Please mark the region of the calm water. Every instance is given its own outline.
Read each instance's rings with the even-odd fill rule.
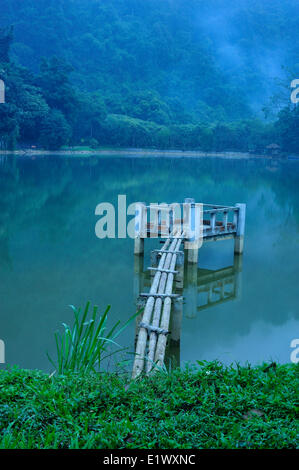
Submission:
[[[146,275],[134,274],[133,240],[129,239],[96,239],[94,228],[97,220],[94,209],[98,203],[105,201],[116,204],[118,194],[127,194],[127,204],[140,200],[150,202],[170,202],[181,201],[186,197],[194,197],[197,201],[232,205],[238,202],[247,202],[246,235],[242,267],[236,265],[233,255],[233,244],[232,240],[204,244],[200,251],[198,269],[186,272],[180,350],[176,347],[173,353],[180,362],[218,359],[228,363],[235,361],[257,363],[266,360],[290,361],[290,341],[299,337],[298,317],[299,231],[299,161],[241,160],[212,158],[98,157],[69,158],[47,156],[39,158],[2,158],[0,166],[0,338],[5,342],[6,362],[24,367],[49,369],[46,351],[54,354],[54,333],[63,322],[71,322],[72,314],[68,304],[83,305],[88,299],[103,308],[111,303],[111,320],[118,319],[125,321],[135,310],[136,287],[141,280],[145,290],[149,281]],[[208,273],[217,281],[225,280],[227,302],[217,302],[217,287],[213,292],[207,307]],[[120,338],[121,344],[133,352],[135,327],[133,323]],[[145,268],[148,264],[149,251],[158,245],[150,241],[146,243]]]

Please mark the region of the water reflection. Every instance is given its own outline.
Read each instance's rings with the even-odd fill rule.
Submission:
[[[200,312],[205,309],[230,301],[235,300],[240,294],[240,289],[242,265],[242,255],[234,254],[234,265],[216,270],[198,268],[197,266],[186,264],[185,273],[185,277],[186,281],[184,289],[184,294],[185,302],[184,311],[187,318],[194,318]]]
[[[184,158],[126,157],[81,157],[71,158],[51,155],[38,158],[0,157],[0,338],[5,341],[7,362],[31,368],[48,368],[47,351],[53,356],[55,349],[53,334],[62,323],[72,320],[67,304],[84,305],[88,299],[102,309],[111,304],[111,323],[119,319],[123,322],[134,313],[136,295],[132,288],[133,260],[133,241],[129,239],[96,239],[94,229],[97,218],[94,213],[96,205],[101,202],[109,202],[117,206],[117,194],[127,194],[127,205],[135,201],[168,202],[182,201],[186,197],[193,197],[198,201],[230,205],[243,200],[247,205],[245,246],[242,274],[233,273],[232,247],[230,241],[204,245],[200,250],[199,269],[185,274],[184,296],[187,302],[178,308],[169,349],[180,339],[180,360],[213,359],[258,362],[272,357],[282,362],[289,362],[289,344],[298,334],[299,196],[299,161],[255,159]],[[122,336],[121,345],[134,350],[134,324]],[[150,274],[144,272],[141,280],[135,276],[135,291],[149,289]],[[219,274],[219,270],[231,280],[223,285],[218,278],[208,289],[210,276]],[[155,240],[154,246],[147,245],[149,250],[157,248]],[[172,354],[179,361],[177,349]],[[240,287],[241,276],[243,283],[241,296]],[[238,291],[237,299],[232,297]]]
[[[170,324],[170,334],[168,339],[165,357],[165,363],[168,368],[181,365],[181,346],[182,324],[183,315],[186,319],[192,319],[200,315],[202,311],[240,298],[241,294],[242,271],[243,255],[234,254],[233,264],[229,266],[219,269],[204,269],[195,264],[190,264],[185,261],[183,276],[177,275],[175,281],[175,292],[179,294],[182,298],[173,302],[172,306]],[[136,306],[138,311],[143,308],[146,301],[139,296],[141,292],[149,291],[154,274],[149,271],[144,269],[144,260],[142,256],[134,256],[134,296],[136,300]],[[136,319],[135,330],[135,346],[139,329],[138,326],[142,317],[142,310]],[[187,259],[185,249],[185,260]]]

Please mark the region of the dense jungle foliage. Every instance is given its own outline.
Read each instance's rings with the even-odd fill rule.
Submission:
[[[237,150],[265,153],[269,144],[284,152],[299,153],[298,121],[299,109],[290,99],[290,82],[299,76],[298,50],[299,10],[297,0],[239,0],[100,0],[2,0],[0,24],[0,78],[5,83],[6,103],[0,105],[0,143],[2,149],[33,146],[54,150],[65,145],[83,145],[95,148],[99,146],[197,149],[207,151]]]

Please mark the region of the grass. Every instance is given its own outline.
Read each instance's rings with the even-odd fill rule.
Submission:
[[[103,373],[97,374],[70,373],[51,377],[41,372],[13,368],[0,372],[0,448],[7,448],[239,448],[296,448],[298,444],[298,400],[297,396],[299,365],[291,364],[272,367],[261,366],[257,367],[225,367],[219,363],[200,362],[197,367],[175,370],[168,374],[159,372],[155,376],[136,381],[129,381],[125,375]]]
[[[115,350],[109,353],[110,346],[119,346],[115,341],[122,332],[139,312],[132,317],[119,329],[120,321],[118,321],[107,331],[107,320],[110,307],[109,305],[101,316],[98,313],[98,307],[94,306],[90,310],[90,302],[87,302],[84,310],[78,309],[71,305],[74,315],[74,321],[72,326],[63,323],[64,331],[55,333],[55,337],[57,356],[56,362],[47,354],[50,361],[57,373],[62,374],[69,372],[79,372],[84,373],[95,372],[99,370],[103,360],[124,349]]]

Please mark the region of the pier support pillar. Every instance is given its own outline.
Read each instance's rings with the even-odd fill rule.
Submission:
[[[241,255],[235,254],[234,257],[234,269],[236,273],[242,272],[243,264],[243,256]]]
[[[243,253],[244,245],[244,237],[242,236],[237,236],[235,237],[234,246],[234,253],[237,254],[241,255]]]
[[[134,240],[134,254],[139,256],[144,254],[144,238],[142,238],[139,236],[137,236]]]
[[[194,249],[189,248],[187,251],[187,262],[191,264],[197,264],[198,262],[198,248],[194,248]]]
[[[234,253],[237,254],[243,254],[244,244],[245,223],[246,211],[246,204],[236,204],[236,205],[239,209],[237,223],[237,230],[234,243]]]
[[[147,223],[147,217],[146,204],[142,202],[138,202],[135,206],[135,228],[134,251],[134,255],[144,255],[144,238],[146,237]]]
[[[195,228],[195,216],[196,218],[195,209],[195,199],[191,198],[185,198],[184,203],[185,204],[184,209],[184,225],[185,225],[184,229],[190,230],[190,233],[194,232]],[[197,241],[187,240],[185,244],[187,257],[187,263],[194,264],[198,264],[198,245]]]

